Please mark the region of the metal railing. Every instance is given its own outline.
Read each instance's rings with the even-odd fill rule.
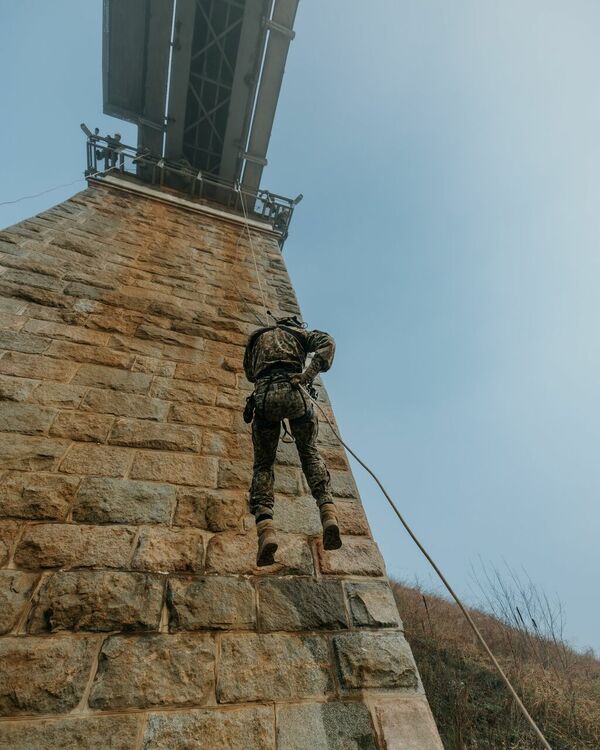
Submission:
[[[273,230],[279,234],[279,242],[282,247],[287,236],[294,209],[303,196],[292,199],[261,189],[255,192],[248,191],[238,184],[227,182],[213,175],[207,175],[194,169],[184,160],[176,162],[154,155],[147,150],[128,146],[122,143],[119,136],[101,136],[97,130],[93,133],[82,124],[82,128],[87,136],[87,168],[84,176],[100,179],[109,174],[127,175],[149,184],[175,191],[196,202],[223,207],[252,219],[268,223]]]

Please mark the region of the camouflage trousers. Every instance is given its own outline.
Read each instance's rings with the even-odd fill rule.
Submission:
[[[286,375],[276,374],[257,380],[255,392],[255,412],[252,428],[254,455],[253,477],[250,492],[250,510],[257,518],[273,516],[274,498],[274,466],[281,428],[281,419],[288,418],[305,477],[318,506],[332,501],[329,473],[317,449],[318,420],[311,402],[299,389],[292,386]]]

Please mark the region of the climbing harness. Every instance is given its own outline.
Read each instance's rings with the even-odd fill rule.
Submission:
[[[432,567],[466,619],[474,634],[493,664],[523,715],[543,745],[548,750],[553,750],[550,745],[523,703],[487,643],[484,637],[460,599],[440,569],[416,535],[401,513],[376,474],[352,449],[341,437],[323,408],[312,398],[315,404],[328,424],[334,436],[339,442],[372,477],[382,492],[394,512],[410,536]],[[311,399],[309,392],[305,391],[307,395]],[[303,390],[303,386],[298,386]]]

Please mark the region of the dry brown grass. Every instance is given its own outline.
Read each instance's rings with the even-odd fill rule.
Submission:
[[[502,586],[487,586],[487,605],[496,616],[471,609],[471,614],[554,750],[598,750],[600,746],[600,662],[591,654],[580,654],[568,647],[562,637],[562,615],[532,586],[523,587],[518,580],[512,588],[499,578]],[[535,750],[539,743],[513,705],[503,685],[480,648],[458,608],[441,597],[397,583],[393,587],[403,619],[446,750]]]

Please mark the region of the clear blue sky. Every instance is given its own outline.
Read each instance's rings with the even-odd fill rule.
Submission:
[[[600,296],[600,96],[598,92],[600,5],[595,1],[519,0],[376,0],[372,3],[344,0],[302,0],[263,183],[277,192],[305,195],[284,252],[309,325],[332,331],[338,342],[337,362],[326,379],[346,439],[372,463],[458,589],[469,597],[471,566],[482,560],[501,565],[504,559],[564,602],[568,635],[575,644],[600,649],[600,601],[597,595],[600,549]],[[101,0],[3,0],[0,33],[2,92],[0,202],[77,178],[84,168],[84,144],[78,122],[122,132],[124,141],[134,141],[132,128],[101,115]],[[426,566],[360,469],[356,471],[363,498],[391,575],[433,583]],[[0,208],[0,225],[8,225],[66,198],[78,185],[35,200]]]

